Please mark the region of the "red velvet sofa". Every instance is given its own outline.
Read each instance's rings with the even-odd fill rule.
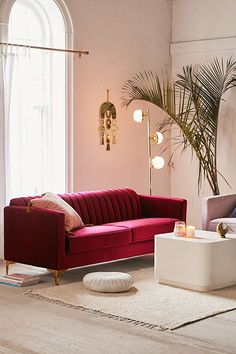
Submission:
[[[7,271],[10,263],[17,262],[46,268],[54,272],[56,284],[59,284],[60,273],[64,270],[75,267],[152,253],[154,249],[154,235],[173,231],[175,220],[186,220],[186,209],[187,203],[185,199],[167,197],[139,195],[131,189],[115,189],[111,190],[61,194],[59,196],[72,206],[81,217],[85,225],[90,224],[95,226],[86,226],[81,229],[75,229],[68,233],[64,230],[64,214],[55,210],[32,208],[29,213],[27,207],[31,197],[25,197],[12,199],[9,206],[4,208],[4,256],[6,261]]]

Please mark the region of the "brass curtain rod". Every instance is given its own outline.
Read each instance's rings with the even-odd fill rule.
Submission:
[[[89,51],[84,50],[80,50],[64,49],[57,48],[45,47],[29,45],[18,44],[14,43],[0,42],[0,45],[6,45],[20,47],[25,48],[38,49],[51,51],[64,52],[79,54],[80,57],[82,54],[87,55],[89,54]]]

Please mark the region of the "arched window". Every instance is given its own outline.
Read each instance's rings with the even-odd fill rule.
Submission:
[[[48,191],[63,192],[67,189],[68,157],[68,125],[67,86],[67,60],[65,54],[50,51],[8,47],[3,49],[3,54],[8,56],[7,60],[8,74],[9,81],[4,83],[8,85],[9,107],[5,124],[6,166],[6,195],[8,200],[13,197],[24,195],[34,195]],[[8,27],[7,42],[44,47],[66,48],[66,31],[64,18],[59,7],[54,0],[15,0],[10,10]]]

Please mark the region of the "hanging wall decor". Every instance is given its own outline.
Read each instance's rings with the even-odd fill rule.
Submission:
[[[111,90],[107,90],[107,101],[103,103],[100,107],[100,124],[99,128],[100,136],[100,141],[101,145],[106,145],[106,150],[109,151],[110,149],[110,145],[112,144],[116,144],[117,123],[116,120],[116,109],[114,105],[110,102],[109,101],[109,91]]]

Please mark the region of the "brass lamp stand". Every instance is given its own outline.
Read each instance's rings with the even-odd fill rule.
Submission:
[[[150,123],[150,117],[149,110],[145,111],[141,109],[137,109],[134,113],[133,117],[136,122],[141,123],[142,123],[145,118],[147,122],[147,127],[148,147],[148,151],[149,171],[148,175],[149,181],[149,195],[152,195],[152,168],[159,169],[161,169],[164,165],[164,159],[160,156],[156,156],[152,159],[151,145],[154,144],[160,144],[163,140],[163,135],[159,132],[151,132]]]

